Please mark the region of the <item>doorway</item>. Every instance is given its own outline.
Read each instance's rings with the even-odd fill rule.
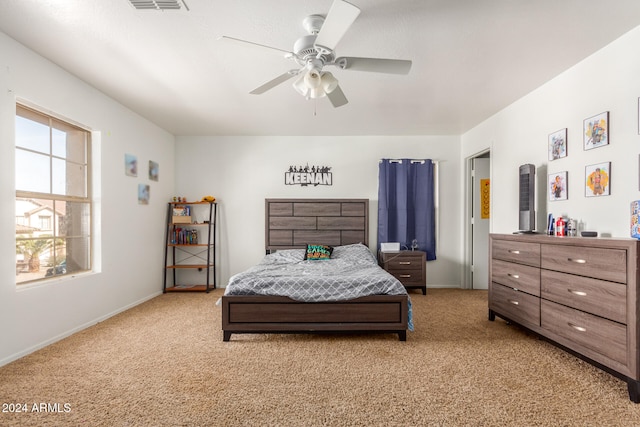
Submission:
[[[467,288],[476,289],[488,289],[489,273],[489,262],[488,258],[489,246],[490,220],[491,213],[490,208],[490,180],[491,170],[490,151],[487,150],[469,158],[467,167],[468,173],[467,179],[468,185],[468,201],[467,218],[468,230],[467,245],[468,251],[467,256],[468,262],[464,264],[468,266],[466,276],[468,284]]]

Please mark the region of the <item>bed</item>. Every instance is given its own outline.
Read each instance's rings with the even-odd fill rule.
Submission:
[[[257,265],[232,277],[221,299],[223,340],[230,341],[232,334],[245,333],[395,333],[401,341],[406,341],[406,332],[411,326],[410,300],[402,284],[379,266],[368,248],[369,203],[367,199],[265,199],[265,258]],[[331,259],[315,261],[302,260],[309,243],[334,247]],[[309,291],[315,286],[330,289],[328,296],[319,296]],[[353,280],[365,288],[362,294],[351,293],[350,287]],[[293,293],[285,290],[285,283]]]

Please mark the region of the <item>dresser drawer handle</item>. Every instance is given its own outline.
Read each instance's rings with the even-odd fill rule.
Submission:
[[[509,253],[516,254],[520,254],[520,251],[518,250],[508,250]]]
[[[402,278],[409,278],[412,276],[409,274],[400,274],[399,277]]]
[[[587,294],[587,293],[583,291],[571,290],[573,289],[568,289],[568,293],[569,292],[575,295],[580,296],[586,296]]]
[[[409,261],[400,261],[399,264],[402,265],[411,265],[411,262]]]
[[[582,332],[586,332],[587,329],[583,327],[576,325],[570,322],[568,322],[568,325],[572,328],[577,330],[578,331]]]
[[[507,301],[512,304],[515,305],[519,305],[519,302],[514,300],[508,299]]]
[[[508,276],[515,279],[519,279],[521,277],[517,274],[515,274],[507,273],[507,277]]]
[[[567,258],[568,261],[580,264],[586,264],[587,261],[583,259],[579,259]]]

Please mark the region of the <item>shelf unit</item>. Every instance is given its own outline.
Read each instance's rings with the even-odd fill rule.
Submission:
[[[200,201],[201,202],[168,202],[165,232],[165,245],[163,287],[163,293],[172,292],[208,292],[216,287],[216,237],[217,203]],[[182,210],[189,215],[176,215],[176,210]]]

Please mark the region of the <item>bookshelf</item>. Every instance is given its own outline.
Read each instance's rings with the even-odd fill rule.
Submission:
[[[163,293],[172,292],[208,292],[216,287],[216,240],[217,202],[168,202],[166,217],[164,266],[163,283]]]

